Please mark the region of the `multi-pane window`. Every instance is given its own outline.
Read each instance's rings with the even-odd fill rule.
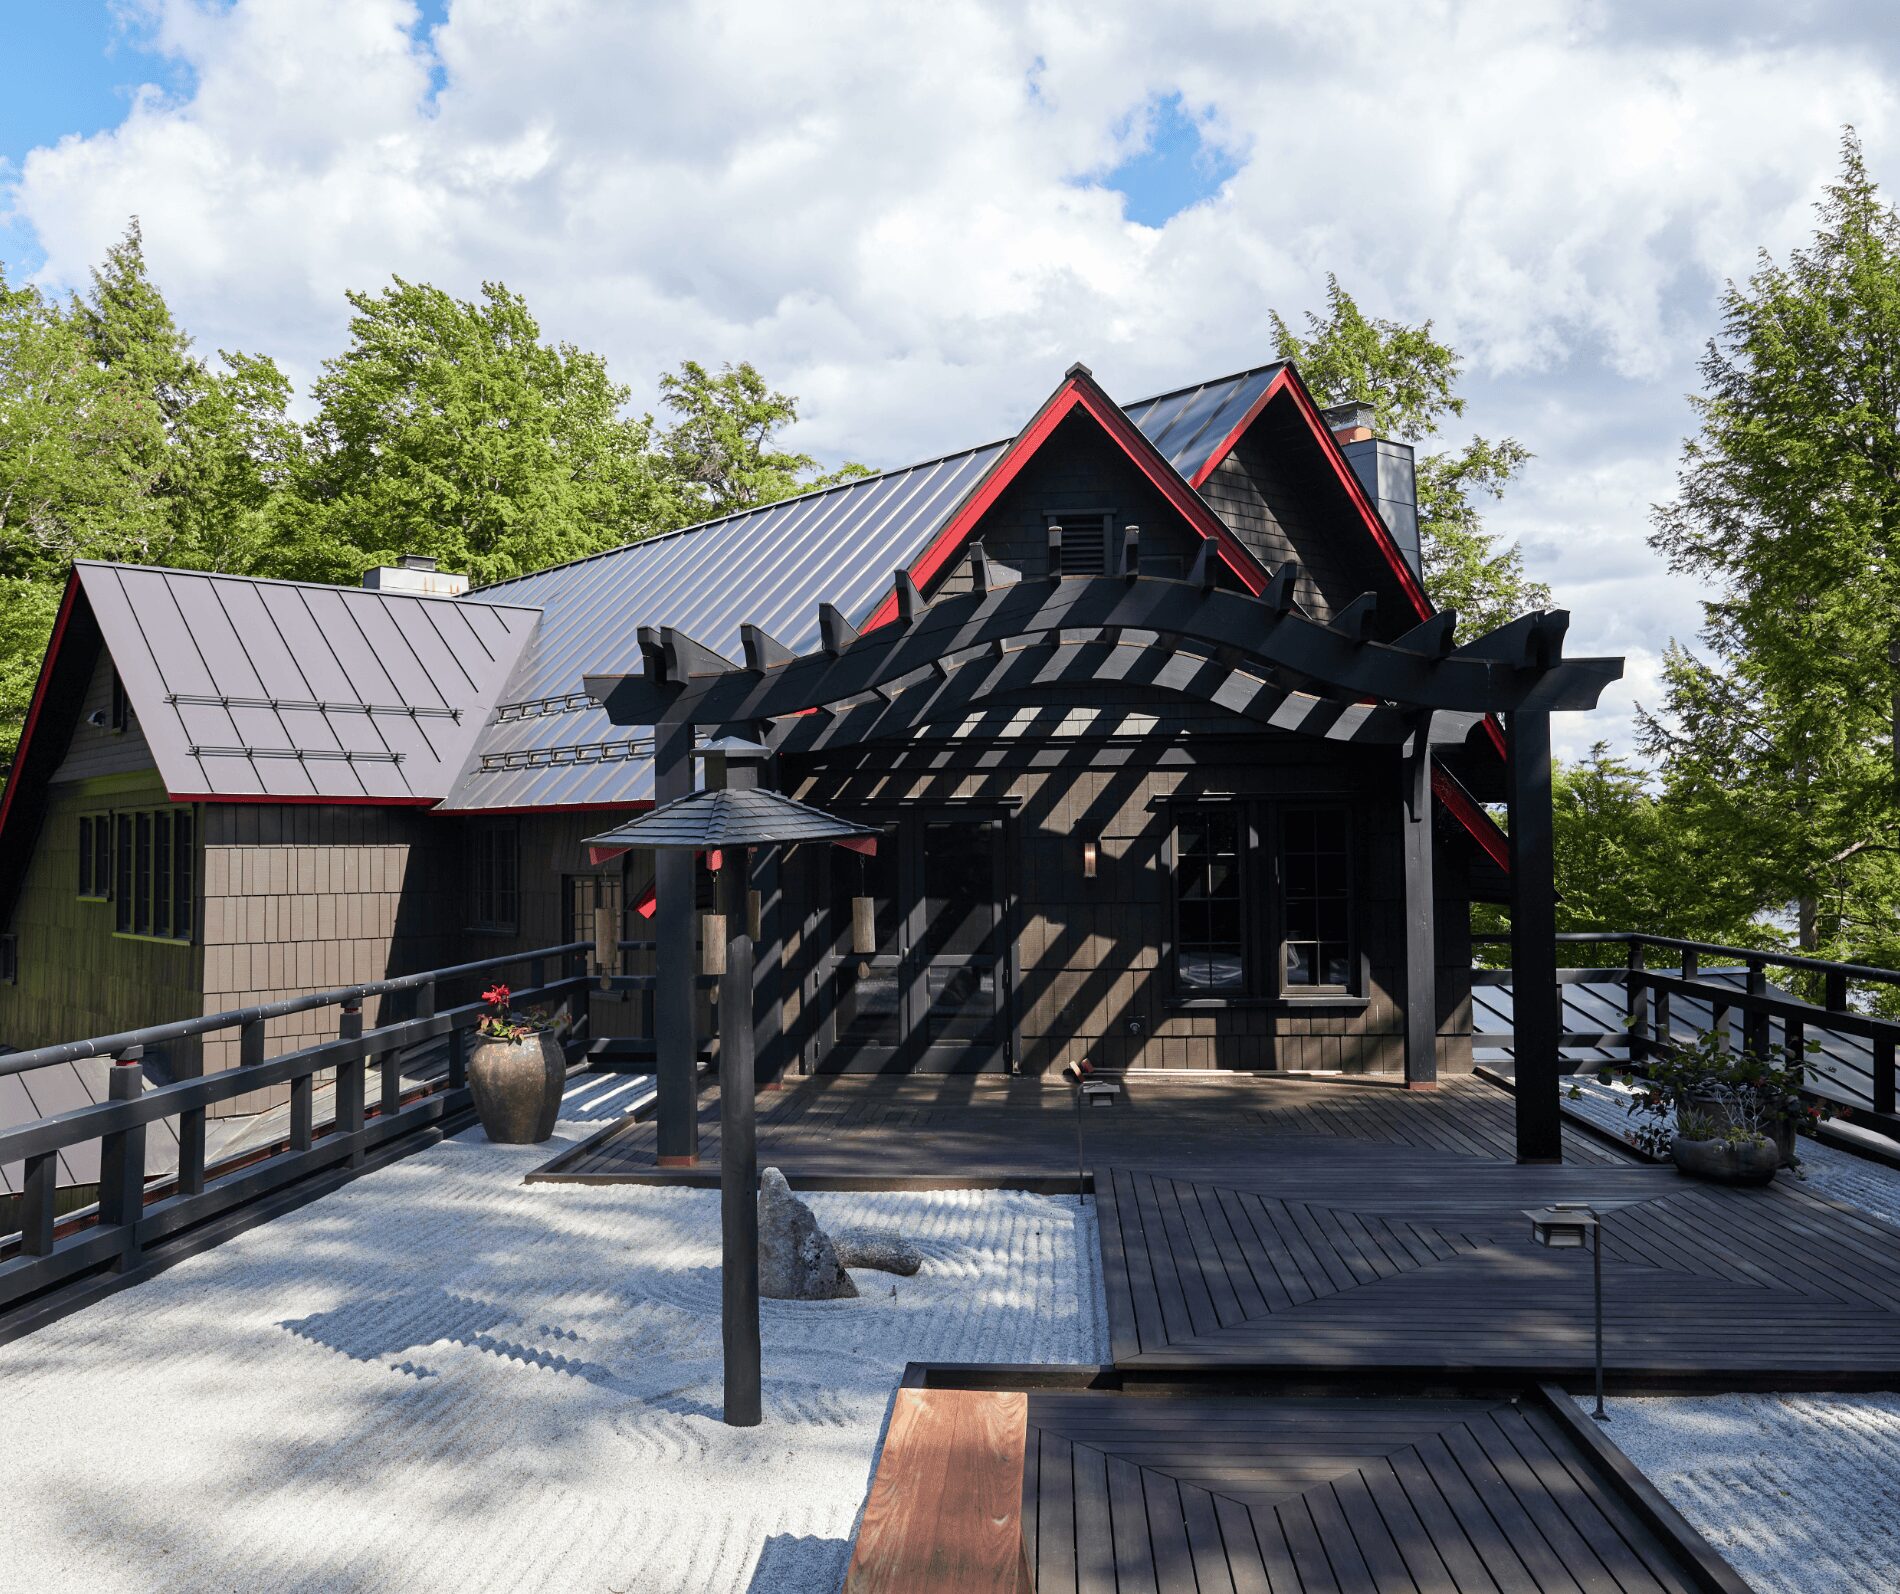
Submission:
[[[191,810],[162,810],[84,816],[80,822],[80,896],[115,902],[114,925],[119,932],[191,941],[195,922],[195,881],[194,824]]]
[[[519,915],[518,860],[518,833],[513,821],[476,825],[472,835],[470,928],[512,932],[517,926]]]
[[[1246,816],[1237,806],[1192,807],[1178,812],[1175,835],[1176,919],[1176,971],[1181,990],[1197,994],[1240,994],[1246,981],[1244,911],[1241,872],[1241,833]]]
[[[1282,904],[1286,987],[1347,989],[1352,984],[1350,918],[1351,884],[1349,829],[1346,813],[1337,808],[1286,809],[1281,816]]]
[[[1176,993],[1185,998],[1289,997],[1352,993],[1358,985],[1353,910],[1352,827],[1349,808],[1341,804],[1304,806],[1232,801],[1179,806],[1173,811],[1173,968]]]

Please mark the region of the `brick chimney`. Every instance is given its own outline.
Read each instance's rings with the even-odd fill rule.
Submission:
[[[1370,403],[1356,401],[1323,409],[1322,414],[1352,469],[1377,509],[1414,574],[1423,578],[1418,521],[1414,450],[1411,445],[1377,437],[1373,431],[1374,409]]]

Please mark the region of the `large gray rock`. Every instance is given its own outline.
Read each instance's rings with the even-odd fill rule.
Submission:
[[[759,1286],[762,1296],[778,1299],[817,1300],[857,1297],[858,1291],[839,1260],[832,1242],[819,1227],[811,1210],[794,1195],[780,1170],[769,1167],[761,1173],[759,1195]]]
[[[923,1253],[895,1230],[842,1230],[832,1238],[840,1263],[847,1268],[866,1268],[907,1276],[915,1276],[924,1261]]]

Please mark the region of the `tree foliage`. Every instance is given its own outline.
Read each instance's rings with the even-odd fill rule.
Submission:
[[[1692,398],[1699,429],[1684,445],[1675,499],[1657,509],[1652,544],[1711,588],[1698,650],[1672,646],[1665,665],[1666,705],[1642,721],[1645,750],[1661,763],[1665,800],[1731,851],[1761,909],[1788,913],[1803,948],[1875,962],[1894,960],[1900,895],[1892,741],[1895,679],[1887,650],[1900,633],[1900,221],[1869,176],[1852,130],[1843,139],[1840,173],[1818,205],[1819,225],[1813,240],[1779,263],[1763,252],[1751,277],[1724,292],[1721,328],[1700,363],[1704,391]]]
[[[1431,320],[1417,326],[1367,317],[1334,276],[1327,275],[1327,314],[1307,313],[1302,334],[1275,312],[1271,314],[1277,357],[1295,361],[1310,390],[1322,404],[1366,403],[1373,408],[1375,433],[1418,446],[1437,435],[1447,420],[1462,417],[1467,402],[1455,392],[1463,368],[1455,351],[1435,338]],[[1498,500],[1532,455],[1516,439],[1472,437],[1461,448],[1419,452],[1416,459],[1421,550],[1427,590],[1438,605],[1458,611],[1462,635],[1478,635],[1524,612],[1549,605],[1550,591],[1526,577],[1519,547],[1483,529],[1483,499]]]
[[[10,762],[70,564],[83,557],[355,583],[366,568],[411,553],[430,555],[483,584],[863,473],[860,465],[821,475],[814,458],[779,445],[798,408],[747,363],[710,372],[692,361],[660,379],[670,425],[635,412],[601,356],[545,337],[521,296],[490,282],[473,302],[399,277],[378,292],[352,292],[348,343],[313,384],[309,419],[293,419],[294,388],[270,357],[222,350],[214,365],[199,358],[150,274],[137,218],[93,272],[88,290],[64,303],[0,275],[0,771]]]

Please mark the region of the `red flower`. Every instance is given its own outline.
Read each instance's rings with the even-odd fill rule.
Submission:
[[[511,993],[510,989],[507,985],[498,983],[482,994],[482,1000],[496,1007],[505,1009],[508,1005]]]

